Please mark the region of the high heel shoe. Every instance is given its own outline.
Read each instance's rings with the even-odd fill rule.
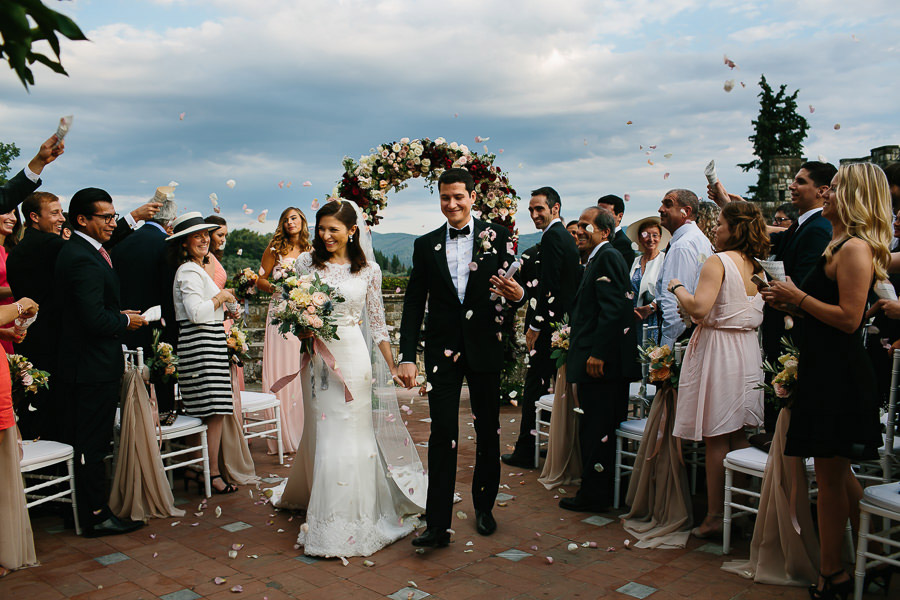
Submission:
[[[238,491],[238,487],[232,484],[225,481],[222,475],[216,475],[211,478],[211,482],[220,479],[226,486],[221,490],[220,490],[211,485],[211,489],[214,494],[230,494]]]
[[[708,514],[707,517],[711,517],[718,521],[718,526],[711,529],[709,531],[703,532],[701,528],[703,523],[698,527],[692,529],[690,533],[693,536],[699,539],[709,539],[721,537],[723,535],[724,525],[722,520],[724,516],[723,514]]]
[[[896,567],[886,564],[883,564],[868,570],[865,575],[863,590],[868,591],[870,584],[874,584],[877,590],[881,590],[886,597],[890,589],[890,585],[891,579]]]
[[[809,586],[808,591],[811,599],[816,600],[847,600],[853,596],[853,580],[849,575],[847,580],[835,584],[833,579],[847,572],[843,569],[830,575],[821,575],[823,582],[823,588],[820,590],[816,584]]]

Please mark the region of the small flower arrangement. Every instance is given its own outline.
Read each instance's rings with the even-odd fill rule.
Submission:
[[[283,334],[292,333],[302,340],[302,352],[313,353],[313,338],[325,341],[338,339],[336,322],[333,315],[335,304],[344,301],[343,296],[334,288],[322,281],[318,273],[289,276],[283,280],[281,288],[281,299],[271,323],[279,326],[279,331]]]
[[[13,403],[16,405],[25,398],[26,394],[35,394],[39,389],[49,389],[49,380],[50,374],[45,371],[35,369],[32,363],[24,356],[17,354],[7,354],[12,385],[11,388]]]
[[[239,272],[233,279],[235,289],[234,293],[237,299],[248,299],[249,297],[257,294],[256,282],[258,279],[258,274],[248,267]]]
[[[793,394],[798,378],[799,350],[788,336],[783,336],[780,341],[784,351],[778,358],[775,364],[764,360],[763,367],[764,371],[773,375],[770,384],[761,383],[756,389],[764,389],[767,402],[783,407],[790,408]]]
[[[492,242],[496,239],[497,234],[495,230],[489,227],[479,234],[476,240],[476,248],[482,252],[493,252]]]
[[[294,263],[296,259],[291,257],[281,257],[281,260],[277,262],[272,271],[271,275],[271,279],[273,282],[282,280],[294,272]]]
[[[677,389],[680,372],[680,362],[667,344],[660,346],[649,342],[644,346],[638,346],[639,360],[642,364],[649,364],[649,379],[650,383],[661,384],[669,383]]]
[[[164,342],[160,342],[160,329],[153,330],[152,355],[144,362],[150,370],[151,378],[163,382],[167,382],[171,379],[178,380],[178,374],[177,369],[178,359],[171,344]]]
[[[249,358],[249,345],[247,333],[236,323],[232,325],[226,340],[228,350],[229,360],[238,366],[243,366],[243,361]]]
[[[561,368],[566,362],[569,346],[571,329],[566,318],[562,321],[551,324],[553,331],[551,335],[551,353],[550,358],[556,360],[556,369]]]

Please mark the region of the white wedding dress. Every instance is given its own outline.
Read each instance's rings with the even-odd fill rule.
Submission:
[[[288,480],[272,490],[272,503],[279,508],[306,509],[306,523],[302,526],[297,540],[307,555],[330,557],[367,556],[409,534],[418,524],[417,516],[424,511],[427,483],[426,475],[402,419],[393,390],[373,392],[373,360],[378,361],[380,355],[373,356],[361,326],[365,318],[372,340],[371,349],[378,353],[377,343],[388,338],[381,295],[381,271],[374,262],[353,275],[349,266],[327,263],[324,269],[316,271],[324,282],[337,289],[346,299],[334,307],[339,340],[325,342],[354,400],[345,401],[344,387],[337,375],[317,356],[301,373],[304,399],[304,425],[302,437]],[[304,252],[294,264],[299,275],[314,271],[310,255]]]

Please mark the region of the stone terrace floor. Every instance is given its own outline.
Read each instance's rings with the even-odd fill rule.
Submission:
[[[492,537],[477,535],[469,490],[474,454],[470,416],[466,400],[460,416],[461,433],[457,487],[464,500],[453,508],[469,515],[465,520],[455,517],[453,543],[447,548],[417,554],[406,538],[368,558],[375,564],[365,567],[363,558],[351,558],[345,567],[339,559],[311,559],[293,547],[302,518],[260,502],[260,492],[245,485],[237,494],[211,497],[201,516],[194,516],[202,499],[193,486],[187,494],[176,479],[176,502],[189,513],[182,519],[153,519],[145,528],[128,535],[85,540],[62,528],[61,518],[51,515],[37,516],[33,522],[36,547],[41,566],[12,573],[0,581],[0,598],[31,600],[63,598],[188,600],[197,598],[308,599],[441,599],[576,598],[729,599],[808,598],[806,589],[757,584],[720,570],[722,545],[694,539],[683,550],[642,550],[624,548],[625,535],[615,512],[599,515],[572,513],[558,509],[556,496],[573,495],[575,488],[548,491],[536,481],[540,471],[502,468],[501,492],[512,497],[493,511],[500,527]],[[267,487],[288,474],[289,462],[282,467],[258,443],[252,448],[258,474],[268,479]],[[408,427],[417,443],[428,439],[427,403],[420,399],[414,401]],[[518,430],[518,408],[503,407],[501,447],[509,452]],[[747,557],[750,541],[738,534],[732,556]],[[227,555],[233,544],[243,544],[234,560]],[[890,595],[900,598],[900,582],[895,578]],[[596,541],[598,549],[581,548],[582,542]],[[566,549],[572,541],[580,546],[574,553]],[[215,507],[222,507],[221,517],[215,517]],[[424,462],[427,449],[419,447]]]

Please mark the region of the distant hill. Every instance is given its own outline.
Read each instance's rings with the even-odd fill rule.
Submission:
[[[389,233],[383,234],[373,231],[372,236],[374,249],[389,257],[395,254],[404,265],[411,266],[412,262],[413,245],[417,235],[402,233]],[[521,235],[519,239],[518,252],[519,254],[540,241],[540,232],[535,232],[525,235]]]

